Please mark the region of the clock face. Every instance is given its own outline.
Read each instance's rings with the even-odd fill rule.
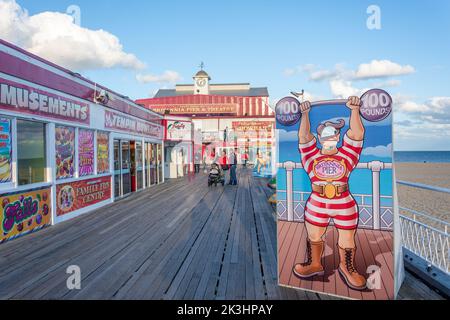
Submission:
[[[201,87],[205,86],[206,82],[206,79],[198,79],[196,82],[199,87]]]

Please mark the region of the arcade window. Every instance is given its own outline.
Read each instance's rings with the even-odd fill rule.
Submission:
[[[17,119],[17,147],[18,169],[18,184],[23,185],[42,182],[46,182],[46,152],[45,129],[45,124],[38,122],[22,120]]]

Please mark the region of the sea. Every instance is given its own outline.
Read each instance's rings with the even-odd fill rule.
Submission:
[[[411,162],[432,163],[441,163],[443,162],[450,163],[450,151],[394,151],[394,158],[395,162]]]

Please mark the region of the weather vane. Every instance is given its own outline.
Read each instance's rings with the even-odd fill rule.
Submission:
[[[200,66],[199,66],[202,71],[204,67],[204,62],[202,61],[201,60]]]

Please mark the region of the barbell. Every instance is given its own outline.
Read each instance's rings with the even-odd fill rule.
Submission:
[[[364,93],[360,98],[361,102],[360,113],[362,117],[368,121],[373,122],[381,121],[388,117],[392,111],[392,98],[387,92],[381,89],[371,89]],[[290,96],[280,99],[277,103],[275,107],[276,121],[287,126],[295,125],[301,118],[300,102],[296,97],[298,97],[297,93],[291,92],[295,97]],[[311,108],[320,106],[331,105],[345,105],[348,100],[346,99],[334,99],[332,100],[326,100],[311,102]]]

